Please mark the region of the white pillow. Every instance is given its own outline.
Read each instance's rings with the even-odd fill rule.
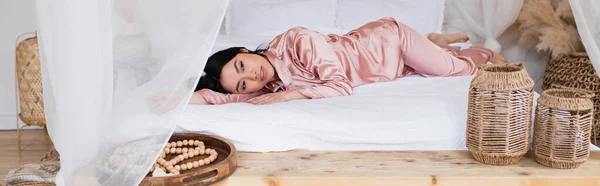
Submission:
[[[385,17],[392,17],[416,30],[420,33],[425,35],[433,32],[440,33],[443,25],[444,17],[445,0],[368,0],[338,0],[338,5],[336,19],[336,26],[343,29],[350,30],[357,28],[369,22]]]
[[[297,26],[302,26],[311,29],[317,30],[327,28],[335,28],[335,10],[336,0],[231,0],[226,17],[226,35],[243,35],[250,36],[254,35],[263,36],[276,36],[287,30]]]

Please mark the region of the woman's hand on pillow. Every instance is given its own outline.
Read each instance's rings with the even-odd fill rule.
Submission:
[[[194,92],[190,100],[189,99],[189,104],[194,104],[207,105],[209,104],[201,94],[198,90],[197,92]]]
[[[305,96],[298,91],[296,90],[287,90],[289,91],[284,91],[273,93],[264,94],[251,99],[246,102],[257,105],[262,105],[288,101],[292,100],[301,99],[305,99],[309,98]]]

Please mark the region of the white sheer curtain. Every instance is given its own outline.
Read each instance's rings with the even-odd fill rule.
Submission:
[[[225,0],[213,1],[184,0],[174,1],[150,0],[86,0],[38,0],[36,5],[46,113],[49,134],[61,158],[61,169],[56,179],[57,185],[137,185],[151,167],[173,131],[200,75],[215,39],[229,1]]]
[[[596,72],[600,72],[600,1],[596,0],[569,0],[578,29],[579,34],[585,47],[587,53],[594,68]]]
[[[523,4],[523,0],[447,0],[446,20],[445,23],[449,26],[447,32],[457,32],[469,35],[473,43],[478,44],[500,53],[502,48],[497,39],[504,31],[514,23],[518,15]]]

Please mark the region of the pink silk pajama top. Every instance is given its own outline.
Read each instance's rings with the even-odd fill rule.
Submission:
[[[274,68],[281,80],[270,83],[259,92],[248,94],[224,94],[207,89],[199,90],[200,94],[210,104],[222,104],[236,102],[243,102],[262,94],[286,90],[297,90],[302,94],[313,99],[352,95],[353,87],[370,83],[390,81],[403,76],[417,74],[427,77],[436,76],[450,76],[471,75],[477,72],[475,63],[471,57],[459,55],[455,48],[436,45],[422,35],[411,28],[389,17],[381,19],[368,23],[343,35],[330,34],[326,35],[301,27],[295,27],[279,35],[270,42],[267,49],[264,53]]]

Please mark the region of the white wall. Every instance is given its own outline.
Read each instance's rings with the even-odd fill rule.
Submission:
[[[34,0],[0,0],[0,130],[7,129],[12,129],[16,128],[15,121],[16,121],[15,104],[15,86],[14,82],[15,60],[15,39],[22,33],[36,31],[35,13]]]

